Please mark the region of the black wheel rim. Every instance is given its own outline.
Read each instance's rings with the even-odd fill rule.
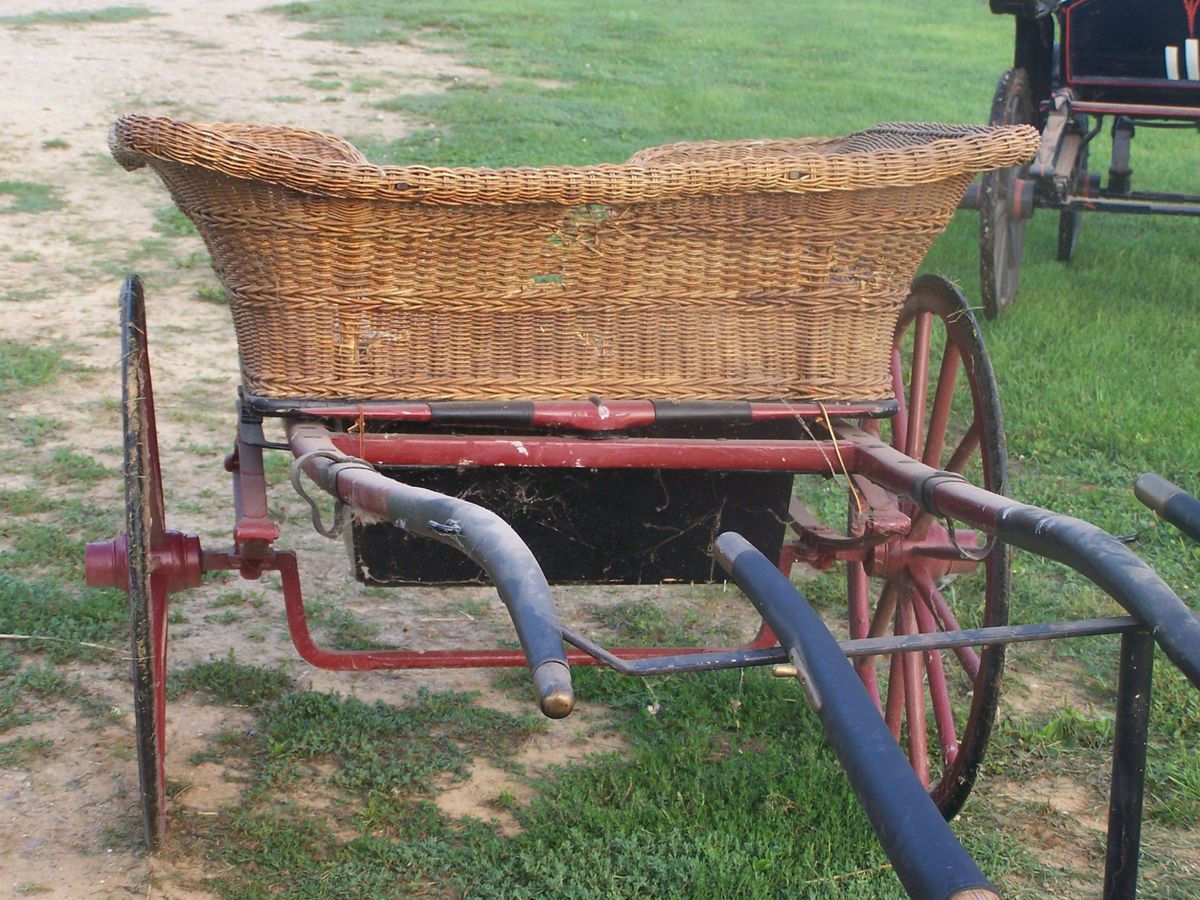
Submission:
[[[1018,180],[1024,177],[1027,167],[1012,167],[984,174],[980,191],[980,254],[981,292],[985,315],[996,319],[1014,302],[1019,288],[1019,276],[1024,247],[1025,219],[1012,216],[1011,211]],[[1031,124],[1033,120],[1033,109],[1028,77],[1024,70],[1010,69],[1001,77],[995,92],[989,123],[993,125]]]
[[[153,574],[153,552],[163,546],[164,514],[147,346],[143,294],[140,280],[133,276],[123,284],[120,302],[121,308],[126,535],[134,708],[143,824],[147,847],[155,850],[164,835],[166,794],[164,761],[165,747],[165,618],[166,586],[163,576]]]
[[[929,368],[940,382],[949,370],[941,368],[945,344],[953,344],[958,360],[954,374],[947,376],[955,387],[951,413],[957,425],[946,429],[945,439],[931,447],[933,413],[922,417],[920,427],[927,430],[917,456],[936,468],[961,468],[968,479],[1000,494],[1007,490],[1007,458],[997,392],[991,367],[975,320],[962,296],[942,278],[918,278],[897,326],[897,346],[904,346],[920,315],[930,315],[932,329],[941,327],[945,342],[932,341]],[[923,687],[922,706],[935,693],[933,668],[944,669],[948,693],[954,693],[957,711],[950,725],[937,718],[935,704],[921,731],[926,733],[930,796],[948,818],[958,812],[973,787],[995,717],[1004,662],[1004,647],[986,648],[976,656],[977,674],[970,674],[961,654],[946,654],[944,665],[928,653],[923,660],[929,685]],[[1008,548],[996,542],[976,573],[960,577],[974,581],[960,596],[982,595],[970,601],[974,624],[989,626],[1007,624],[1010,565]],[[895,591],[890,601],[902,610],[905,603],[936,608],[927,583],[919,588],[907,572],[897,576],[867,579],[880,589],[868,588],[872,614],[879,617],[885,591]],[[900,670],[890,667],[886,683],[888,696],[884,702],[881,673],[871,673],[882,710],[888,719],[892,680]],[[905,733],[902,742],[914,759],[912,709],[904,712]],[[898,396],[906,397],[911,366],[903,359]],[[864,568],[851,565],[850,589],[853,593],[855,578],[867,578]],[[953,630],[954,624],[935,614],[939,630]],[[928,410],[937,405],[935,384],[930,384]],[[973,442],[966,434],[974,428],[978,449],[962,453]],[[919,512],[912,503],[901,507],[913,517]],[[946,748],[949,736],[957,740],[951,754]],[[891,427],[893,443],[897,440],[896,427]],[[897,415],[909,416],[910,405]],[[933,585],[940,597],[942,587]]]

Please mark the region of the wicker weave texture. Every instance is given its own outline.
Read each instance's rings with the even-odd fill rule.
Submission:
[[[350,143],[314,131],[239,125],[198,125],[131,115],[117,122],[110,137],[114,156],[129,169],[150,164],[180,207],[198,226],[231,301],[245,384],[252,393],[269,398],[420,399],[881,399],[891,396],[890,349],[895,320],[917,267],[977,171],[1023,163],[1037,151],[1035,129],[903,124],[882,125],[841,139],[679,144],[642,151],[625,164],[570,168],[446,169],[371,166]]]

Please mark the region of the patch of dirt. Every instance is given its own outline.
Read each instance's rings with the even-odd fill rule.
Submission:
[[[169,703],[167,741],[173,764],[177,761],[183,765],[170,777],[184,780],[181,787],[171,791],[171,804],[180,804],[192,812],[214,812],[237,798],[242,790],[237,774],[218,762],[190,763],[190,757],[197,752],[210,750],[216,737],[221,733],[245,731],[253,726],[254,718],[251,712],[201,703],[186,697]]]
[[[149,4],[155,16],[121,24],[46,24],[20,29],[0,25],[0,179],[54,186],[63,204],[54,211],[0,215],[0,336],[62,349],[79,370],[8,405],[9,424],[40,415],[60,422],[49,441],[88,454],[115,474],[88,492],[89,502],[118,513],[121,506],[117,290],[125,272],[140,271],[146,282],[154,376],[170,523],[199,533],[209,546],[226,544],[232,516],[220,460],[230,445],[238,361],[226,306],[197,299],[197,290],[216,285],[198,238],[169,238],[154,231],[154,212],[171,204],[164,190],[146,173],[126,174],[107,155],[106,135],[115,117],[129,111],[201,120],[296,124],[355,137],[396,140],[421,125],[372,105],[396,94],[441,90],[456,80],[488,77],[435,48],[417,43],[356,48],[302,38],[306,27],[265,11],[263,0],[174,0]],[[54,746],[22,769],[0,771],[0,895],[206,897],[176,882],[168,866],[154,865],[140,848],[137,772],[125,661],[63,669],[81,677],[113,714],[100,722],[67,704],[56,708],[52,718],[4,735],[51,739]],[[273,587],[217,581],[171,602],[186,621],[172,625],[171,667],[235,653],[242,661],[297,666]],[[236,798],[238,787],[221,765],[186,761],[221,731],[250,725],[248,713],[182,700],[169,704],[169,778],[187,786],[172,802],[200,815]],[[344,551],[319,539],[302,550],[309,592],[317,596],[346,592]],[[6,0],[4,16],[97,9],[94,0]],[[0,471],[0,485],[9,489],[33,486],[65,501],[79,495],[79,486],[44,485],[21,466]],[[271,598],[270,606],[238,608],[239,621],[222,624],[212,603],[231,590]],[[398,700],[396,677],[317,678],[321,689],[358,690],[360,679],[381,685],[363,691]],[[486,688],[487,679],[474,672],[461,687]],[[257,624],[264,634],[247,638]]]
[[[197,533],[206,547],[227,546],[233,515],[222,460],[232,443],[238,362],[228,308],[206,299],[218,287],[199,238],[170,236],[156,229],[155,213],[171,208],[170,198],[149,171],[126,173],[107,154],[106,132],[117,115],[134,111],[200,121],[239,121],[298,125],[358,139],[395,140],[424,125],[373,105],[398,94],[442,90],[459,80],[487,81],[488,73],[463,65],[450,52],[418,42],[353,48],[303,37],[306,28],[263,10],[263,0],[177,0],[149,4],[155,16],[120,24],[46,24],[20,29],[0,25],[0,180],[52,185],[62,203],[58,210],[0,215],[0,336],[60,350],[76,369],[8,404],[10,424],[41,416],[56,422],[43,447],[4,444],[23,458],[64,446],[93,458],[113,474],[85,491],[89,505],[112,512],[116,532],[122,507],[118,291],[123,276],[136,270],[144,279],[168,526]],[[204,863],[166,847],[152,858],[141,850],[137,768],[126,658],[63,667],[110,714],[99,719],[68,705],[47,720],[5,734],[53,740],[45,756],[0,777],[0,892],[40,891],[71,898],[97,896],[203,897]],[[486,705],[525,714],[533,702],[496,689],[491,671],[327,672],[300,662],[287,635],[276,577],[254,584],[229,576],[170,598],[170,669],[226,657],[287,670],[301,687],[397,703],[424,689],[480,692]],[[275,465],[270,509],[285,529],[281,545],[298,551],[306,599],[379,625],[375,639],[400,647],[494,646],[514,639],[507,613],[490,588],[370,590],[352,581],[343,545],[313,533],[307,507],[286,485],[286,466]],[[597,725],[601,713],[582,709],[529,742],[515,760],[520,779],[480,761],[468,783],[448,785],[439,802],[450,815],[498,819],[510,831],[516,822],[489,802],[507,792],[520,804],[531,795],[526,778],[620,745]],[[189,816],[208,816],[239,797],[238,773],[217,762],[190,762],[194,752],[211,749],[218,733],[252,727],[249,713],[184,697],[168,704],[168,769],[174,809]],[[564,618],[589,631],[597,624],[585,611],[599,596],[689,603],[703,616],[746,632],[753,618],[749,606],[717,589],[620,589],[559,591]],[[80,495],[79,484],[39,481],[27,465],[0,466],[0,488],[35,488],[64,503]],[[3,15],[95,10],[95,0],[7,0]]]
[[[581,763],[594,756],[623,749],[626,744],[615,734],[601,730],[598,711],[580,708],[546,732],[530,739],[514,757],[510,768],[499,768],[483,758],[473,760],[470,777],[466,781],[450,783],[435,798],[436,805],[446,814],[456,818],[471,817],[495,823],[504,834],[515,834],[521,829],[507,804],[524,805],[536,794],[530,780],[546,774],[555,767]]]

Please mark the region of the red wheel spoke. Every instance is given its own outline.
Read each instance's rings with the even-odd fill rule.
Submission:
[[[962,474],[973,453],[978,449],[980,441],[980,433],[978,420],[973,420],[972,424],[953,452],[945,468],[946,471]]]
[[[922,311],[917,314],[914,329],[912,364],[908,397],[908,417],[904,450],[907,455],[915,460],[921,458],[921,443],[923,426],[925,421],[926,397],[928,385],[930,345],[933,314],[927,311]]]
[[[903,451],[907,443],[907,410],[904,392],[904,383],[900,347],[892,347],[891,370],[894,393],[898,408],[892,419],[892,447]]]
[[[851,639],[860,639],[867,635],[870,625],[870,616],[867,579],[863,563],[859,561],[850,561],[847,572],[850,608],[850,617],[849,626]]]
[[[892,654],[889,663],[889,672],[885,713],[885,721],[895,740],[899,741],[900,737],[901,721],[905,705],[905,686],[902,674],[903,667],[901,658],[901,654]]]
[[[925,464],[936,468],[939,464],[944,447],[945,438],[954,397],[961,353],[956,345],[948,343],[945,348],[938,377],[934,402],[930,412],[926,443],[922,459]]]
[[[961,629],[950,607],[927,573],[918,571],[914,573],[916,585],[921,596],[929,604],[944,630],[949,631],[957,631]],[[980,666],[979,655],[971,647],[955,647],[954,652],[964,670],[973,683],[977,679]]]
[[[848,583],[850,607],[850,635],[852,639],[866,637],[870,629],[869,582],[862,561],[851,561],[848,565]],[[855,667],[868,693],[878,708],[883,711],[873,658],[857,658],[855,662]]]
[[[935,718],[943,760],[946,766],[952,765],[957,756],[958,750],[957,733],[940,651],[933,650],[924,652],[924,662],[928,680],[930,696]],[[924,602],[914,601],[913,606],[919,631],[923,633],[934,633],[938,630],[936,621]]]
[[[898,589],[895,582],[889,581],[884,587],[882,591],[867,637],[879,637],[883,636],[894,617]]]
[[[905,692],[905,708],[907,723],[909,760],[925,788],[929,787],[929,771],[925,708],[925,696],[922,683],[920,653],[901,653]],[[898,613],[903,634],[915,634],[916,628],[911,591],[901,600]]]

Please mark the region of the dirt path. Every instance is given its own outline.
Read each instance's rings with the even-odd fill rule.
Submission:
[[[408,44],[355,49],[301,38],[305,28],[262,10],[264,0],[175,0],[149,4],[155,15],[118,24],[51,22],[0,29],[0,181],[54,185],[63,204],[55,211],[0,215],[0,337],[58,348],[83,371],[21,396],[8,419],[41,416],[59,420],[56,438],[119,472],[117,288],[125,271],[138,270],[146,279],[157,397],[165,480],[174,523],[199,532],[210,543],[225,543],[230,520],[219,461],[228,444],[237,363],[226,306],[197,299],[196,291],[216,286],[197,238],[168,238],[156,231],[154,212],[170,205],[164,191],[148,173],[127,174],[110,161],[105,136],[113,118],[126,111],[169,115],[201,121],[224,120],[304,125],[356,137],[398,139],[414,125],[371,104],[398,93],[437,90],[453,79],[482,77],[444,53]],[[149,858],[136,847],[136,764],[123,666],[97,664],[75,670],[94,702],[110,708],[99,720],[64,704],[51,719],[21,730],[22,736],[53,741],[53,746],[28,767],[0,771],[0,896],[192,896],[163,871],[152,876]],[[179,602],[183,622],[172,624],[172,664],[185,664],[235,649],[262,664],[293,665],[293,652],[278,637],[277,607],[262,611],[260,627],[271,639],[247,639],[248,621],[210,625],[207,602],[229,586],[214,586]],[[238,715],[228,710],[183,704],[171,710],[171,760],[177,766]],[[191,784],[179,801],[195,809],[211,808],[236,796],[216,765],[172,770]],[[312,542],[310,590],[318,593],[344,581],[341,550]],[[10,16],[95,10],[104,4],[80,0],[6,0],[0,13]],[[396,690],[396,680],[330,678],[304,670],[314,686],[374,694]],[[91,489],[91,502],[120,508],[120,479],[112,476]],[[15,489],[35,484],[19,465],[0,471],[0,487]],[[479,676],[449,676],[435,681],[462,686]],[[265,587],[248,586],[247,595],[265,594]]]

